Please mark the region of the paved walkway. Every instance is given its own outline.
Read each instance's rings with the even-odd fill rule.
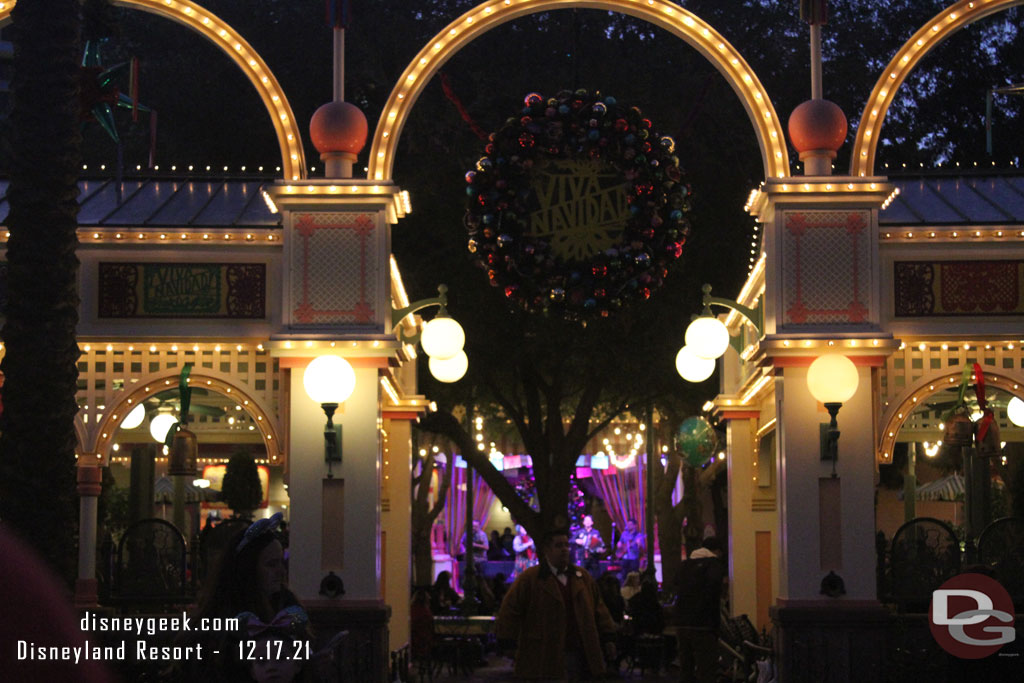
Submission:
[[[471,675],[452,675],[446,670],[434,677],[433,682],[457,681],[461,683],[504,681],[516,681],[513,672],[513,664],[510,659],[492,654],[487,656],[487,666],[476,668]],[[650,681],[679,681],[679,669],[672,664],[667,671],[663,668],[658,674],[647,669],[643,674],[638,670],[627,672],[624,664],[622,669],[617,677],[612,674],[601,680]],[[425,677],[417,678],[414,669],[411,673],[411,680],[416,683],[429,680]]]

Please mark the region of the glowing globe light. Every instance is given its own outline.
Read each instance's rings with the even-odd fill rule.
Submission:
[[[149,429],[152,437],[157,443],[164,443],[168,432],[172,425],[179,421],[174,416],[168,413],[161,413],[154,416],[150,421]]]
[[[730,338],[728,330],[723,322],[714,317],[702,316],[693,320],[687,328],[685,334],[685,345],[691,349],[692,353],[701,358],[710,359],[716,359],[722,356],[728,347]]]
[[[436,317],[424,326],[420,342],[425,353],[433,359],[445,360],[454,358],[462,351],[465,343],[465,332],[459,323],[450,317]]]
[[[1019,427],[1024,427],[1024,401],[1017,397],[1015,395],[1009,402],[1007,406],[1007,414],[1010,421],[1015,425]]]
[[[713,372],[715,368],[715,362],[713,359],[703,358],[693,353],[689,346],[683,346],[677,354],[675,361],[676,368],[681,377],[687,381],[697,383],[706,380]]]
[[[305,369],[303,377],[303,385],[308,396],[315,402],[319,404],[340,404],[350,397],[354,390],[356,380],[355,373],[351,365],[342,356],[326,355],[314,359]]]
[[[125,417],[122,421],[120,426],[124,429],[134,429],[141,425],[141,424],[145,418],[145,410],[143,404],[140,403],[133,408]]]
[[[816,358],[809,367],[806,381],[809,391],[816,400],[822,403],[843,403],[849,400],[856,392],[859,382],[858,372],[853,362],[844,355],[837,353],[827,353]]]
[[[464,351],[459,351],[454,357],[446,359],[442,359],[435,357],[429,358],[428,366],[431,373],[438,381],[446,383],[452,383],[457,381],[464,376],[468,368],[468,358]]]

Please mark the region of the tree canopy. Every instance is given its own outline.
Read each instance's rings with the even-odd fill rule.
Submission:
[[[412,299],[431,296],[440,281],[449,284],[449,310],[467,329],[470,373],[454,386],[440,386],[422,371],[424,391],[446,409],[471,399],[510,421],[545,474],[538,474],[538,490],[560,498],[586,437],[617,412],[651,405],[683,415],[694,410],[711,388],[683,384],[671,365],[690,314],[699,312],[700,284],[707,282],[725,297],[739,289],[758,246],[757,225],[742,209],[747,193],[764,179],[759,150],[745,110],[721,73],[686,43],[632,17],[603,11],[571,8],[521,17],[479,37],[444,65],[448,93],[435,76],[415,106],[399,143],[394,180],[412,195],[413,212],[394,228],[393,249]],[[671,135],[693,188],[692,235],[659,291],[622,314],[586,325],[510,312],[484,274],[469,264],[463,223],[464,175],[481,155],[483,145],[470,122],[489,132],[517,113],[527,92],[551,94],[566,88],[599,91],[640,107],[661,132]],[[159,113],[155,159],[163,170],[187,168],[274,173],[279,152],[266,111],[242,74],[219,52],[186,28],[144,13],[117,8],[113,14],[118,31],[102,46],[105,63],[113,64],[133,56],[141,59],[140,100]],[[1024,80],[1020,8],[1014,8],[977,22],[954,35],[928,56],[901,88],[882,130],[878,170],[956,163],[1006,166],[1021,159],[1024,137],[1011,134],[1020,125],[1024,97],[996,94],[991,120],[998,151],[992,159],[984,157],[986,92]],[[830,21],[823,29],[824,95],[843,107],[852,131],[835,164],[840,173],[848,166],[849,143],[873,83],[898,47],[948,3],[942,0],[843,1],[830,2]],[[320,0],[206,0],[205,5],[236,28],[264,58],[282,85],[300,122],[331,97],[331,37]],[[354,20],[347,34],[346,99],[362,107],[372,128],[397,78],[416,52],[451,20],[477,3],[465,0],[354,2]],[[784,118],[810,94],[807,31],[792,0],[689,0],[680,4],[709,22],[744,55],[765,86],[779,115]],[[145,166],[150,142],[146,115],[137,124],[120,118],[125,167]],[[91,168],[115,166],[118,151],[98,125],[83,128],[83,159]],[[451,416],[435,416],[433,427],[461,442],[466,432]],[[488,481],[502,488],[485,459],[475,463]],[[317,167],[317,153],[307,144],[307,158]]]

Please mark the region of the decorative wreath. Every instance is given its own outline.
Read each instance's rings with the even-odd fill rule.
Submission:
[[[549,99],[537,93],[526,95],[522,111],[489,136],[484,155],[466,175],[468,200],[465,220],[472,257],[487,273],[491,285],[502,288],[510,304],[527,311],[560,314],[571,320],[607,315],[631,301],[647,299],[662,283],[670,263],[681,256],[688,233],[689,191],[670,137],[661,137],[638,108],[621,105],[613,98],[578,90],[561,92]]]

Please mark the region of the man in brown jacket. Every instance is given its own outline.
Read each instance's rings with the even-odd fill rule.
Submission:
[[[542,561],[520,574],[503,600],[497,619],[497,635],[500,641],[516,640],[515,671],[516,677],[577,681],[605,674],[604,656],[615,659],[615,625],[601,598],[597,584],[585,570],[569,563],[570,545],[567,531],[559,530],[545,535],[540,548]]]

